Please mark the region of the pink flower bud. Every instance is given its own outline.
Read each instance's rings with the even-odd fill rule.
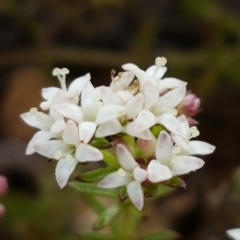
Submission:
[[[8,189],[8,185],[6,177],[5,177],[1,175],[0,176],[0,195],[5,194],[6,193]]]
[[[200,112],[199,108],[200,106],[201,101],[200,100],[196,95],[191,93],[192,92],[187,92],[185,96],[182,101],[181,101],[177,107],[178,113],[180,115],[184,114],[186,117],[190,117],[194,116]]]
[[[155,155],[156,143],[156,139],[152,133],[151,140],[147,140],[141,139],[140,138],[137,140],[137,144],[138,148],[142,151],[145,156],[149,158],[149,157],[153,157]]]

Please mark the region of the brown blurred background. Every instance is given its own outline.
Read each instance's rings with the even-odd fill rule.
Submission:
[[[41,99],[40,88],[58,84],[57,80],[52,77],[51,72],[54,67],[66,67],[70,69],[69,81],[90,71],[94,85],[109,84],[111,68],[120,71],[122,64],[132,62],[144,69],[153,64],[157,56],[165,56],[168,60],[166,76],[172,76],[188,82],[188,88],[201,97],[203,110],[197,118],[201,134],[200,139],[211,143],[217,146],[215,153],[204,158],[206,162],[205,167],[187,178],[187,190],[179,190],[146,206],[147,219],[142,223],[139,234],[156,231],[163,228],[171,228],[181,233],[182,239],[211,240],[225,239],[225,229],[240,226],[240,203],[239,184],[236,178],[236,170],[240,163],[240,6],[239,0],[138,0],[70,0],[66,1],[62,0],[0,0],[0,7],[0,174],[4,174],[9,178],[10,189],[8,195],[0,199],[5,205],[7,209],[6,215],[0,221],[0,240],[77,239],[77,232],[90,229],[96,216],[87,206],[81,196],[69,188],[59,189],[54,178],[55,163],[47,164],[47,160],[37,155],[24,156],[27,143],[35,131],[21,121],[19,115],[38,105]]]

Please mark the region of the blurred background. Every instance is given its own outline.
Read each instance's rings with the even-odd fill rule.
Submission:
[[[175,77],[188,82],[188,87],[202,99],[202,111],[197,117],[201,134],[200,139],[216,145],[217,149],[214,154],[203,158],[206,162],[205,167],[186,178],[187,190],[178,190],[161,199],[157,199],[151,204],[146,204],[146,218],[138,231],[138,235],[167,228],[174,229],[183,235],[182,239],[211,240],[226,239],[225,234],[226,229],[240,226],[240,179],[238,171],[240,164],[240,11],[239,0],[139,0],[67,0],[0,0],[0,7],[0,173],[8,177],[9,193],[0,199],[8,211],[0,221],[0,240],[78,239],[78,232],[91,229],[96,216],[80,195],[68,187],[63,190],[59,189],[54,178],[55,163],[48,164],[47,160],[37,155],[25,156],[26,145],[36,130],[24,125],[19,115],[32,107],[39,106],[41,100],[40,89],[51,85],[58,86],[58,80],[51,75],[53,67],[68,67],[71,73],[67,77],[69,81],[90,71],[94,86],[110,84],[110,71],[114,69],[119,72],[123,63],[133,62],[143,69],[153,64],[157,56],[165,56],[168,60],[166,77]]]

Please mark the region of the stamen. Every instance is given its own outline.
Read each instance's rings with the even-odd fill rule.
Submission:
[[[180,152],[181,150],[179,147],[175,146],[172,151],[173,154],[176,154]]]
[[[59,160],[61,158],[62,154],[63,153],[59,150],[57,151],[56,151],[54,155],[54,159]]]
[[[196,126],[194,126],[190,128],[190,138],[191,138],[199,136],[200,133]]]
[[[57,76],[58,80],[59,79],[61,86],[62,90],[66,93],[67,91],[66,82],[65,78],[66,80],[66,76],[69,72],[70,71],[66,68],[58,69],[60,68],[55,68],[52,73],[54,75],[52,76]]]
[[[153,76],[155,76],[160,68],[164,66],[165,66],[166,62],[167,64],[167,59],[164,57],[157,57],[155,61],[156,68],[153,74]]]
[[[126,176],[126,173],[123,168],[120,168],[118,171],[118,175],[122,177]]]
[[[155,61],[155,65],[158,67],[162,67],[166,65],[167,61],[168,60],[164,57],[157,57]]]
[[[32,108],[30,110],[31,115],[32,114],[36,114],[38,111],[36,107]]]
[[[73,155],[69,154],[66,156],[66,161],[70,162],[68,163],[72,163],[76,160],[71,156]]]
[[[113,68],[110,73],[111,77],[112,82],[113,81],[117,81],[115,79],[115,76],[116,72]]]

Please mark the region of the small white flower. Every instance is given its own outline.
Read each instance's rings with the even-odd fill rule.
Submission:
[[[199,132],[196,126],[190,127],[189,124],[188,120],[185,115],[180,115],[177,119],[181,127],[181,131],[180,134],[178,134],[172,133],[172,137],[174,141],[179,149],[178,148],[179,153],[181,150],[183,153],[187,153],[189,155],[203,155],[210,154],[215,150],[215,146],[212,145],[206,142],[193,140],[195,141],[190,141],[190,139],[191,139],[198,136]]]
[[[236,240],[240,240],[240,228],[233,228],[235,229],[230,229],[226,231],[227,234],[231,239]]]
[[[59,103],[67,102],[71,102],[77,104],[79,100],[79,96],[86,82],[90,81],[90,74],[88,73],[85,75],[76,79],[69,85],[68,89],[67,90],[66,81],[66,76],[69,72],[69,70],[65,68],[60,69],[56,67],[53,71],[53,75],[58,77],[58,78],[60,82],[61,88],[54,87],[44,88],[42,90],[42,94],[43,98],[47,101],[42,102],[40,105],[43,110],[47,110],[51,108],[52,105],[55,105]],[[55,95],[58,94],[58,97]]]
[[[165,131],[161,131],[158,137],[156,145],[155,155],[156,159],[151,161],[148,166],[148,179],[152,182],[157,182],[169,179],[173,176],[183,175],[201,168],[204,164],[203,160],[199,158],[191,156],[185,155],[178,155],[174,154],[174,148],[173,143],[169,134]]]
[[[170,131],[176,133],[180,133],[180,127],[177,120],[175,116],[177,114],[177,110],[175,108],[183,98],[185,96],[186,88],[182,87],[176,88],[166,93],[162,96],[160,96],[156,88],[151,81],[146,81],[144,85],[144,90],[143,88],[144,96],[144,109],[141,110],[137,117],[135,121],[136,131],[143,131],[158,123],[162,124],[166,128]]]
[[[140,210],[143,208],[144,202],[144,197],[141,185],[142,181],[143,183],[147,178],[147,171],[141,168],[140,167],[138,163],[136,162],[131,154],[125,146],[121,144],[117,144],[116,151],[117,157],[121,166],[118,171],[116,171],[108,175],[99,182],[98,186],[102,188],[115,188],[117,187],[126,185],[127,189],[127,192],[129,197],[135,206]]]
[[[57,182],[62,189],[66,184],[77,163],[80,162],[93,161],[97,161],[102,160],[103,156],[99,149],[93,147],[88,144],[92,137],[95,131],[95,129],[91,122],[82,122],[78,128],[77,124],[73,121],[68,119],[68,121],[62,135],[62,140],[53,140],[34,143],[33,147],[36,152],[44,156],[49,158],[58,160],[55,173]]]
[[[166,78],[162,79],[163,76],[167,70],[167,69],[164,65],[166,64],[167,60],[164,58],[158,57],[156,60],[155,65],[152,66],[147,69],[146,72],[142,70],[137,66],[136,65],[131,63],[125,64],[121,67],[125,70],[130,71],[136,75],[138,80],[139,80],[140,86],[140,91],[143,91],[144,85],[147,80],[150,80],[157,89],[159,94],[163,93],[165,90],[177,88],[186,86],[187,84],[186,82],[179,80],[175,78]]]

